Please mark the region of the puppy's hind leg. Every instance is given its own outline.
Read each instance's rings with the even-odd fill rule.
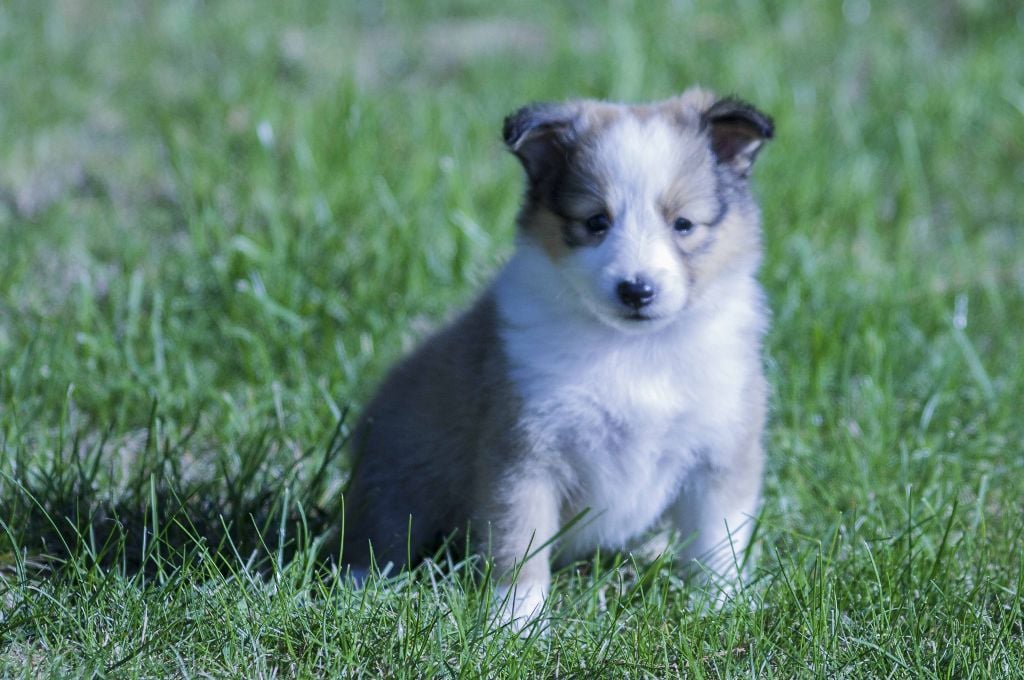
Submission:
[[[355,582],[363,582],[371,572],[394,575],[419,558],[430,537],[434,519],[413,489],[404,491],[394,484],[368,483],[365,479],[357,478],[344,497],[342,561],[349,568]]]

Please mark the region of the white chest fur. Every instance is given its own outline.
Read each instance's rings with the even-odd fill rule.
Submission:
[[[595,546],[619,547],[654,523],[674,498],[685,478],[715,463],[715,456],[734,449],[733,439],[745,414],[742,390],[751,371],[757,370],[759,334],[764,325],[757,285],[749,274],[723,283],[729,290],[709,291],[705,301],[668,326],[645,332],[630,333],[609,327],[575,305],[556,279],[558,272],[540,254],[522,249],[498,278],[494,290],[501,321],[501,335],[512,378],[524,403],[522,426],[537,451],[538,464],[551,464],[553,476],[563,488],[563,522],[586,510],[584,520],[561,541],[569,555],[591,551]]]

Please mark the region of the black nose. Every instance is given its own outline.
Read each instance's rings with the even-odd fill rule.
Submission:
[[[626,305],[635,309],[639,309],[647,305],[653,300],[655,293],[654,288],[648,283],[640,278],[632,280],[625,280],[620,282],[617,287],[617,293],[621,301]]]

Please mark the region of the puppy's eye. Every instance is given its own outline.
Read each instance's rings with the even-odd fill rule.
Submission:
[[[683,217],[678,217],[673,224],[673,229],[678,233],[684,235],[691,233],[695,227],[694,223],[690,220]]]
[[[599,235],[608,231],[611,226],[611,221],[608,215],[604,213],[601,213],[594,215],[585,220],[584,225],[586,229],[590,234]]]

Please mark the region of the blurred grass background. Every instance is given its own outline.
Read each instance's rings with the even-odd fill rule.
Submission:
[[[396,2],[13,0],[0,5],[0,674],[254,675],[393,674],[576,674],[595,667],[616,675],[873,674],[884,669],[935,677],[999,674],[1022,665],[1020,603],[1024,460],[1022,323],[1024,307],[1021,188],[1024,178],[1024,9],[998,1],[770,3],[751,0],[587,3]],[[748,99],[776,117],[777,137],[760,158],[754,179],[764,207],[767,251],[763,277],[775,314],[767,352],[774,393],[759,575],[750,595],[757,608],[698,615],[668,565],[588,571],[564,575],[551,635],[524,641],[486,624],[485,595],[473,579],[437,582],[421,570],[398,586],[352,594],[324,567],[339,517],[346,428],[390,363],[471,297],[510,251],[522,177],[499,141],[501,118],[524,102],[580,96],[635,100],[669,97],[695,82]]]

